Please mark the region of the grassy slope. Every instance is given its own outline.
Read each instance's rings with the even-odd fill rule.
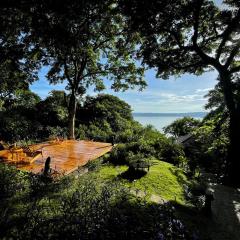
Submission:
[[[175,200],[179,203],[183,204],[185,203],[184,196],[184,184],[188,183],[186,177],[182,171],[171,164],[165,162],[159,161],[154,161],[154,165],[150,169],[150,170],[146,175],[141,178],[136,180],[133,182],[129,182],[125,180],[126,185],[134,189],[138,189],[144,191],[148,196],[153,195],[157,195],[161,197],[166,200]],[[109,180],[125,181],[118,176],[122,173],[127,170],[127,166],[120,166],[116,167],[111,165],[108,165],[101,168],[96,173],[102,181]]]

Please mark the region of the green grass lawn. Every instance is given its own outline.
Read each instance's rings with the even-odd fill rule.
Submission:
[[[187,179],[182,170],[176,167],[171,164],[161,161],[155,160],[154,165],[150,167],[150,171],[146,175],[139,179],[130,182],[121,178],[121,174],[129,168],[126,166],[120,166],[106,165],[102,167],[94,173],[103,181],[111,180],[114,181],[119,181],[124,182],[125,185],[134,189],[138,189],[144,192],[149,197],[152,195],[156,195],[166,200],[172,200],[176,201],[181,204],[185,204],[184,193],[184,185],[189,183]]]

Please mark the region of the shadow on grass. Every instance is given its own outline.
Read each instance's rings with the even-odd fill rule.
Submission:
[[[146,175],[147,173],[147,171],[143,169],[137,169],[130,167],[124,172],[122,173],[117,177],[130,181],[131,182],[137,179],[139,179]]]

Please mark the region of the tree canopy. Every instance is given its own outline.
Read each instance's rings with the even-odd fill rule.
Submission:
[[[141,33],[144,38],[140,47],[139,56],[151,67],[157,67],[158,73],[158,77],[167,78],[171,75],[187,73],[199,74],[206,70],[225,68],[231,73],[235,73],[240,70],[239,55],[239,24],[240,16],[239,3],[236,1],[224,1],[227,6],[221,10],[210,0],[191,0],[185,1],[181,0],[167,1],[149,1],[145,0],[137,1],[126,1],[122,0],[122,5],[123,11],[129,18],[129,22],[132,29]]]
[[[164,128],[164,132],[173,135],[174,137],[178,137],[186,135],[192,133],[195,128],[199,126],[201,121],[197,119],[195,119],[191,117],[183,117],[185,118],[178,119],[173,122],[169,125]]]
[[[27,90],[29,86],[34,80],[38,79],[37,75],[39,66],[38,62],[33,60],[33,50],[25,39],[26,35],[23,31],[27,24],[27,21],[25,21],[24,14],[15,7],[10,7],[11,5],[10,1],[5,2],[1,3],[0,12],[0,84],[0,101],[7,101],[13,98],[16,93],[20,90]]]

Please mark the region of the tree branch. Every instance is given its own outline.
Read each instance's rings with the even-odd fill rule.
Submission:
[[[194,63],[185,65],[180,67],[179,68],[176,66],[174,67],[177,68],[180,70],[184,69],[182,70],[189,70],[187,69],[197,67],[202,64],[204,63],[201,61]]]
[[[105,69],[104,71],[100,71],[90,72],[82,76],[82,78],[83,78],[95,75],[99,74],[103,74],[107,72]]]
[[[200,11],[203,4],[204,0],[199,0],[197,4],[198,4],[196,10],[194,14],[194,31],[192,39],[193,43],[194,50],[196,51],[196,52],[205,63],[206,61],[206,64],[214,66],[217,70],[221,70],[219,69],[223,66],[219,63],[219,61],[212,57],[211,57],[202,51],[202,49],[198,46],[197,42],[199,33],[199,25]]]
[[[82,75],[85,69],[87,62],[87,57],[84,57],[81,62],[80,69],[78,71],[76,81],[75,83],[77,88],[81,80],[82,79],[84,78],[83,75]]]
[[[67,64],[66,63],[66,59],[64,59],[64,70],[67,80],[68,80],[71,87],[72,89],[74,86],[74,85],[70,77]]]
[[[194,33],[192,39],[194,45],[197,45],[198,36],[199,32],[198,33],[199,29],[199,25],[200,11],[203,4],[204,0],[199,0],[196,10],[194,13],[194,24],[193,29],[194,27]]]
[[[239,26],[240,16],[240,9],[239,9],[237,14],[235,18],[233,18],[231,23],[229,24],[228,25],[224,32],[222,34],[223,38],[217,50],[216,59],[219,59],[221,55],[223,48],[228,40],[231,34],[236,27]]]
[[[233,68],[229,71],[232,75],[232,73],[236,73],[236,72],[240,71],[240,65],[238,66]]]
[[[99,48],[104,44],[108,42],[109,41],[111,40],[109,38],[104,40],[99,42],[99,43],[94,46],[93,50],[95,51]]]
[[[166,29],[167,32],[171,35],[172,35],[172,36],[175,40],[179,48],[182,49],[183,47],[183,46],[176,32],[172,30],[168,30]]]
[[[224,66],[227,68],[229,67],[233,60],[236,55],[237,54],[238,54],[240,47],[240,41],[238,41],[238,42],[234,48],[232,50]]]

